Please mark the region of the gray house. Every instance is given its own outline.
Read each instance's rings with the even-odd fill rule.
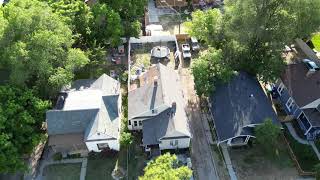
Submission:
[[[254,127],[264,122],[268,118],[272,120],[275,124],[280,125],[280,124],[270,102],[256,78],[244,72],[239,72],[229,83],[218,86],[213,94],[210,98],[210,109],[213,117],[218,140],[218,145],[221,143],[226,143],[230,146],[238,146],[245,145],[249,142],[250,138],[255,138],[254,133]]]
[[[297,121],[301,129],[308,140],[313,140],[320,136],[320,71],[310,71],[305,64],[301,62],[302,63],[292,64],[288,65],[285,70],[276,84],[276,91],[278,95],[278,99],[283,108],[287,115],[287,120],[292,120]]]
[[[152,67],[144,74],[140,75],[140,87],[129,92],[128,103],[128,128],[131,130],[142,131],[143,135],[142,142],[147,151],[150,148],[160,149],[161,150],[166,149],[189,148],[191,135],[189,129],[187,116],[185,110],[186,103],[183,97],[183,94],[178,75],[175,71],[159,63]]]
[[[88,79],[75,81],[70,88],[67,88],[60,93],[55,109],[46,112],[47,131],[49,138],[48,145],[56,152],[61,152],[65,154],[71,154],[80,153],[84,155],[91,151],[99,152],[104,149],[108,148],[109,149],[119,150],[120,122],[121,105],[120,84],[121,83],[104,74],[96,80]]]

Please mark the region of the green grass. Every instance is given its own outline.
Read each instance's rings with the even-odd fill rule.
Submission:
[[[316,50],[319,51],[320,51],[320,33],[317,33],[313,35],[311,39],[312,42],[315,47]]]
[[[319,162],[317,157],[311,146],[309,145],[302,144],[296,141],[291,135],[285,127],[285,129],[284,133],[297,159],[298,160],[301,167],[304,171],[313,171],[314,166]]]
[[[95,180],[99,179],[108,180],[113,180],[112,175],[111,177],[112,172],[115,168],[117,161],[120,168],[123,169],[126,175],[128,174],[128,179],[133,180],[137,179],[143,173],[143,169],[145,164],[146,158],[144,154],[138,144],[139,144],[137,139],[136,139],[134,144],[132,144],[129,151],[128,168],[129,169],[127,172],[127,150],[125,149],[121,149],[119,153],[112,157],[113,156],[105,156],[99,155],[92,157],[94,156],[89,156],[88,160],[87,169],[86,180]]]
[[[73,164],[62,164],[50,165],[44,168],[43,175],[45,176],[45,180],[79,180],[80,176],[81,168],[81,163],[75,163]]]

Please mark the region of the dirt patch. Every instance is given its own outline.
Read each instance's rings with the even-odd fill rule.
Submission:
[[[163,16],[159,16],[159,19],[160,23],[163,27],[163,31],[173,35],[175,34],[179,34],[179,23],[180,25],[180,34],[187,34],[185,25],[184,27],[184,22],[187,21],[187,18],[181,17],[181,21],[180,18],[178,15],[161,15]]]
[[[266,157],[260,149],[255,145],[254,147],[250,147],[238,149],[233,149],[229,150],[232,163],[236,173],[239,180],[255,180],[259,179],[268,180],[296,180],[299,176],[297,171],[288,153],[286,151],[284,146],[280,148],[279,153],[281,154],[279,158],[270,158]]]

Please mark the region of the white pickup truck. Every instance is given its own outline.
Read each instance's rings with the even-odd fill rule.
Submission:
[[[182,49],[183,59],[191,59],[191,55],[190,46],[189,44],[182,44]]]

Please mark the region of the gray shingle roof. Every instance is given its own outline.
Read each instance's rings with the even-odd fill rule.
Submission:
[[[271,118],[275,124],[280,124],[277,118],[275,113],[272,108],[271,103],[267,98],[260,85],[256,78],[243,72],[241,72],[237,75],[228,83],[217,87],[215,92],[210,99],[211,109],[214,119],[219,142],[241,135],[252,135],[252,131],[246,127],[245,129],[242,127],[252,124],[259,124],[263,123],[266,118]]]
[[[178,75],[175,71],[159,63],[151,68],[155,68],[150,70],[149,70],[146,75],[146,83],[141,87],[135,90],[129,92],[128,102],[129,106],[129,119],[134,119],[136,118],[143,119],[143,143],[148,144],[157,143],[160,138],[167,137],[185,136],[190,137],[191,135],[189,129],[188,121],[185,110],[185,103]],[[174,116],[170,117],[166,114],[174,109],[170,108],[175,101],[176,105]],[[154,82],[154,76],[148,76],[149,71],[153,73],[156,69],[157,83],[156,88]],[[155,109],[156,113],[152,113],[153,109]]]
[[[78,133],[84,133],[85,140],[112,138],[118,139],[119,135],[119,129],[120,123],[118,111],[119,101],[120,86],[119,82],[104,74],[96,80],[79,80],[74,82],[72,87],[63,92],[69,93],[65,100],[65,106],[60,110],[51,110],[47,112],[47,116],[48,134],[51,135]]]

